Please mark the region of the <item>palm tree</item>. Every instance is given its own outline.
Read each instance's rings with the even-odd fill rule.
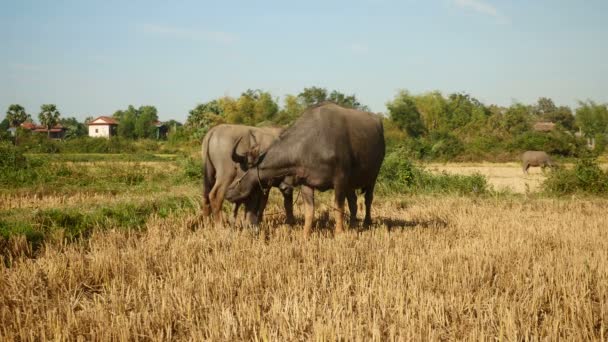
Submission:
[[[17,137],[18,131],[18,127],[24,122],[30,119],[30,115],[26,113],[25,109],[21,105],[17,104],[11,104],[8,109],[6,113],[6,118],[9,122],[9,126],[15,129],[14,133],[15,139],[15,145],[19,144],[18,143]]]
[[[41,112],[39,116],[40,123],[47,128],[47,134],[50,139],[51,128],[57,125],[59,121],[60,113],[54,104],[43,104],[41,107]]]

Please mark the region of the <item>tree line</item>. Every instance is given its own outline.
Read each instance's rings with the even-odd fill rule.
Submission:
[[[573,156],[579,153],[586,139],[595,141],[595,151],[603,151],[608,133],[608,106],[589,100],[579,102],[577,107],[557,106],[550,98],[542,97],[534,104],[515,103],[506,107],[485,104],[469,94],[461,93],[444,94],[436,90],[416,95],[404,90],[399,92],[386,104],[385,125],[388,146],[402,149],[408,156],[419,159],[452,158],[459,156],[474,159],[527,149],[540,149],[567,156]],[[296,95],[289,94],[283,97],[282,104],[270,92],[250,89],[235,97],[224,96],[196,105],[188,114],[185,125],[173,120],[168,124],[172,129],[168,139],[176,141],[199,141],[210,127],[222,123],[253,125],[289,125],[308,107],[326,101],[331,101],[346,107],[364,110],[370,110],[354,94],[350,95],[334,90],[312,86],[304,89]],[[113,117],[119,121],[118,136],[128,139],[154,138],[158,112],[154,106],[145,105],[138,108],[133,106],[114,112]],[[39,117],[40,122],[46,127],[51,127],[58,123],[68,128],[68,136],[87,135],[86,125],[73,118],[62,119],[55,105],[42,105]],[[31,118],[20,105],[11,105],[0,127],[16,127]],[[547,132],[534,131],[535,122],[553,122],[557,127]]]
[[[126,110],[118,110],[111,116],[119,122],[117,135],[124,138],[131,139],[152,139],[156,138],[156,124],[158,121],[158,112],[156,107],[147,105],[141,106],[138,109],[130,104]],[[55,104],[43,104],[40,109],[38,116],[39,123],[47,130],[47,133],[50,137],[50,130],[59,125],[66,129],[64,138],[69,139],[88,135],[87,124],[95,118],[89,116],[82,122],[74,117],[63,118],[60,112]],[[5,132],[10,128],[14,128],[16,136],[20,133],[22,124],[27,123],[33,123],[32,115],[26,112],[25,108],[18,104],[11,104],[7,110],[5,119],[0,122],[0,136],[8,134]],[[182,124],[174,120],[171,120],[167,123],[173,126],[178,126]]]

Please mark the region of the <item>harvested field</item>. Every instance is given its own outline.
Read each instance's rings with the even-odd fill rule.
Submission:
[[[521,193],[537,191],[545,178],[545,176],[540,168],[530,168],[527,176],[522,171],[521,165],[517,163],[490,163],[468,164],[454,163],[440,164],[434,163],[427,165],[428,169],[434,172],[445,172],[453,174],[457,174],[470,175],[476,173],[482,174],[487,178],[489,183],[497,190],[508,190],[517,193]]]
[[[452,197],[377,198],[375,226],[332,238],[333,221],[322,204],[317,216],[317,232],[310,241],[302,241],[300,225],[293,230],[281,224],[283,215],[268,216],[262,237],[256,237],[249,231],[239,231],[205,224],[192,231],[187,228],[191,215],[149,219],[146,230],[138,233],[121,230],[99,231],[86,241],[70,244],[49,244],[36,259],[17,257],[0,270],[0,336],[2,340],[71,339],[99,340],[120,339],[240,340],[249,339],[294,340],[315,339],[379,340],[492,339],[538,339],[599,340],[608,337],[608,233],[605,223],[607,200],[496,199]],[[23,241],[13,240],[15,252],[23,248]],[[274,199],[268,212],[281,212]]]

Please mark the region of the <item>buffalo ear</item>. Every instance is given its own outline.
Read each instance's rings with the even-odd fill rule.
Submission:
[[[239,137],[239,138],[234,145],[232,153],[232,157],[233,161],[240,164],[248,162],[246,156],[240,155],[237,152],[237,150],[238,146],[242,139],[242,137]]]

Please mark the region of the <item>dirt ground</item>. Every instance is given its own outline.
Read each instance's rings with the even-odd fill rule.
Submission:
[[[446,172],[452,174],[457,174],[470,175],[477,172],[485,176],[493,187],[497,190],[509,190],[518,193],[524,193],[527,191],[537,191],[544,180],[545,176],[540,168],[536,167],[530,168],[527,176],[522,171],[521,165],[517,163],[449,163],[444,164],[436,163],[432,163],[425,166],[432,172]]]

